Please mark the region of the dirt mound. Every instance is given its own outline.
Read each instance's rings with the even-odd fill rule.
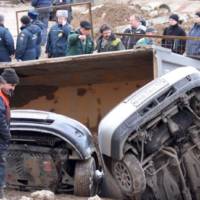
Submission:
[[[96,35],[101,25],[106,23],[107,24],[114,28],[118,26],[125,25],[129,23],[129,16],[135,14],[141,16],[145,18],[149,15],[141,9],[139,5],[137,6],[131,6],[123,4],[106,3],[108,4],[103,4],[92,8],[92,13],[94,30],[95,34]],[[82,12],[78,12],[74,13],[73,27],[77,28],[80,21],[81,20],[89,20],[89,13],[88,11],[84,11]]]
[[[133,5],[129,4],[106,3],[92,8],[93,25],[94,29],[95,36],[97,37],[100,26],[105,23],[109,25],[113,28],[119,27],[121,26],[128,25],[129,23],[129,16],[133,14],[138,15],[145,19],[146,20],[151,22],[153,18],[154,19],[159,19],[154,23],[150,23],[149,26],[151,26],[155,28],[158,32],[158,34],[162,34],[163,30],[167,25],[168,27],[168,17],[171,13],[160,14],[157,9],[153,10],[150,11],[146,10],[139,5],[137,4]],[[76,29],[79,25],[80,20],[89,20],[89,13],[87,9],[84,11],[75,13],[73,23],[73,25]],[[188,32],[191,27],[193,23],[192,20],[191,16],[188,15],[187,20],[183,21],[184,22],[180,25]],[[165,18],[165,20],[162,19]]]
[[[128,19],[130,15],[135,13],[142,14],[142,12],[141,11],[136,9],[136,8],[126,6],[128,5],[120,4],[107,4],[103,6],[94,10],[93,13],[94,24],[97,25],[99,25],[99,23],[107,23],[111,25],[113,27],[123,25],[128,22]]]

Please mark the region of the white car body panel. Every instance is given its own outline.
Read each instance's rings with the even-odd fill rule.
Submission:
[[[105,155],[110,156],[111,154],[111,145],[112,137],[116,129],[127,119],[139,108],[151,98],[151,100],[154,96],[168,88],[180,80],[192,74],[199,73],[200,75],[200,72],[196,69],[192,67],[180,67],[166,74],[165,75],[150,82],[140,89],[132,94],[113,109],[104,117],[100,123],[98,130],[98,139],[101,152]]]

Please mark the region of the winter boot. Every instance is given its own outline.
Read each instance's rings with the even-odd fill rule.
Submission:
[[[2,187],[0,187],[0,200],[3,199],[5,199],[4,188]]]

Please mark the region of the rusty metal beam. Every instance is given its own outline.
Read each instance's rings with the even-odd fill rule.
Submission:
[[[200,39],[200,37],[184,36],[180,36],[164,35],[151,35],[139,34],[123,33],[115,33],[116,35],[123,36],[128,36],[141,38],[146,37],[153,38],[168,39],[172,39],[187,40],[195,40],[199,41]]]

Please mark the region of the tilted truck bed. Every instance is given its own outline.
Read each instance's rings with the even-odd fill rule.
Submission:
[[[85,124],[91,130],[96,132],[98,124],[101,119],[106,113],[123,99],[134,91],[142,86],[151,80],[156,76],[161,74],[168,70],[168,68],[186,65],[194,66],[199,66],[200,61],[188,58],[182,56],[177,58],[178,55],[173,54],[168,50],[161,48],[156,48],[149,47],[139,49],[106,53],[49,59],[45,59],[33,61],[20,62],[9,64],[1,64],[0,68],[11,67],[15,68],[21,79],[20,84],[16,89],[15,95],[12,103],[12,107],[17,108],[39,109],[48,111],[52,111],[69,116]],[[182,63],[179,65],[180,59]]]

